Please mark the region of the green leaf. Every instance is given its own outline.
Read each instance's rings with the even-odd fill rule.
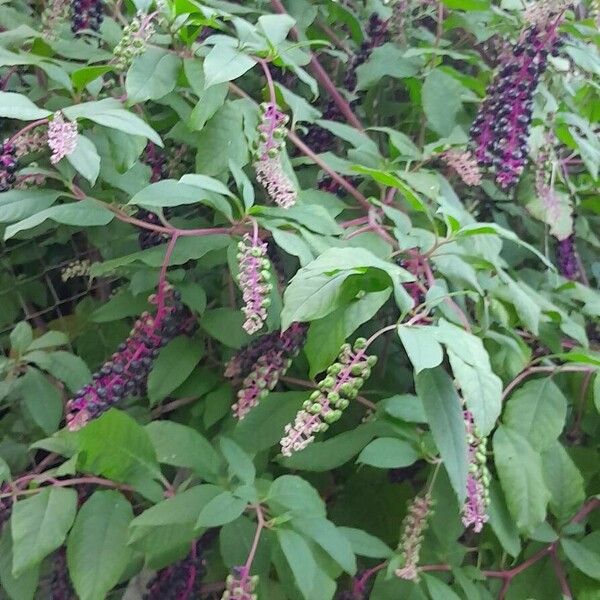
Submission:
[[[390,558],[393,552],[387,545],[378,538],[359,529],[344,527],[338,527],[338,529],[350,542],[354,553],[360,556],[371,558]]]
[[[77,494],[74,489],[60,488],[45,488],[30,498],[17,501],[13,507],[11,519],[11,528],[13,543],[13,563],[12,572],[14,577],[18,577],[34,566],[63,543],[75,517],[77,502]]]
[[[287,14],[272,14],[270,15],[263,15],[258,18],[258,28],[264,33],[267,38],[275,47],[285,40],[289,32],[296,23],[296,20]]]
[[[63,414],[63,401],[62,396],[54,386],[39,370],[31,368],[26,371],[25,375],[18,379],[18,390],[22,397],[31,418],[42,430],[46,435],[50,435],[57,430]]]
[[[148,378],[147,393],[152,404],[164,399],[170,393],[185,381],[204,354],[204,345],[196,338],[191,338],[187,336],[178,336],[161,349]]]
[[[218,455],[209,442],[193,428],[179,423],[168,421],[155,421],[145,426],[145,430],[149,437],[155,450],[158,462],[179,467],[191,468],[204,479],[211,481],[215,479],[221,461]]]
[[[132,555],[132,551],[127,545],[127,529],[133,517],[132,507],[119,492],[112,490],[96,491],[84,504],[80,510],[67,542],[67,560],[71,579],[78,596],[82,600],[102,600],[107,597],[107,593],[117,584]]]
[[[145,489],[149,480],[161,476],[154,448],[147,431],[128,415],[115,409],[111,409],[82,429],[78,436],[79,456],[79,465],[82,470],[92,472],[120,482],[130,483],[135,487]]]
[[[199,203],[206,198],[206,192],[197,186],[187,184],[171,179],[164,179],[145,187],[132,197],[128,204],[140,205],[148,207],[158,207],[177,206],[189,204]]]
[[[422,370],[437,367],[442,361],[444,356],[442,347],[436,339],[435,331],[428,327],[409,327],[401,325],[398,328],[398,334],[413,365],[416,373]]]
[[[442,136],[450,136],[457,123],[457,116],[462,106],[461,96],[467,91],[456,79],[440,69],[432,69],[425,78],[422,89],[422,105],[429,125],[434,131]]]
[[[396,395],[381,401],[378,405],[382,406],[386,413],[395,418],[412,423],[425,423],[427,420],[422,402],[418,396],[406,394]]]
[[[235,476],[241,481],[247,484],[252,484],[256,476],[256,471],[253,463],[249,456],[233,441],[222,436],[219,441],[220,448],[228,464],[230,476]]]
[[[380,259],[364,248],[332,248],[322,253],[317,259],[297,272],[286,289],[284,296],[284,307],[282,313],[282,326],[285,330],[292,322],[313,320],[327,316],[340,306],[348,303],[357,295],[362,283],[373,291],[380,291],[392,285],[397,292],[403,282],[411,281],[413,277],[403,269]],[[353,286],[344,286],[344,283],[352,276]],[[377,286],[373,290],[370,286]]]
[[[404,50],[391,43],[387,43],[373,49],[368,59],[356,69],[357,79],[357,89],[364,90],[372,87],[380,81],[382,77],[387,76],[397,79],[401,79],[414,76],[417,72],[422,61],[418,59],[404,58]]]
[[[30,325],[25,321],[21,321],[11,330],[10,336],[11,348],[19,354],[23,354],[33,340],[33,331]]]
[[[51,115],[51,112],[37,107],[34,103],[25,96],[20,94],[0,91],[0,117],[16,119],[23,121],[31,121],[45,118]]]
[[[519,432],[515,431],[508,427],[500,426],[496,431],[493,438],[494,457],[495,463],[510,513],[521,531],[530,532],[545,519],[547,504],[550,498],[550,494],[544,482],[541,459],[539,455]]]
[[[71,164],[76,171],[89,181],[91,185],[94,185],[99,174],[100,170],[100,157],[94,144],[90,139],[81,134],[77,134],[77,143],[73,152],[66,156],[67,161]]]
[[[276,514],[280,514],[290,511],[297,516],[326,517],[324,504],[317,492],[310,484],[298,476],[290,475],[283,475],[274,480],[270,488],[267,502],[272,511]]]
[[[293,527],[302,535],[313,540],[335,560],[345,572],[352,576],[356,573],[356,560],[352,546],[348,539],[341,530],[328,520],[320,518],[293,518],[292,523]]]
[[[445,583],[435,576],[425,573],[424,576],[425,583],[432,598],[442,598],[445,600],[461,600],[461,597],[457,594]]]
[[[228,347],[238,349],[245,345],[250,341],[250,337],[242,327],[245,317],[241,311],[224,307],[206,311],[203,315],[200,321],[202,328],[211,336]]]
[[[314,578],[317,571],[317,565],[310,548],[303,536],[289,529],[281,528],[277,530],[277,538],[282,551],[294,576],[296,584],[306,600],[312,600],[311,594]]]
[[[488,510],[490,525],[505,551],[515,558],[521,553],[521,544],[518,530],[509,512],[502,492],[497,482],[493,479],[490,483],[490,502]]]
[[[69,343],[69,339],[67,335],[61,331],[51,330],[53,331],[48,331],[32,341],[26,349],[27,351],[32,352],[30,351],[45,349],[65,345]]]
[[[6,481],[10,480],[11,476],[10,468],[8,464],[4,459],[0,457],[0,484]]]
[[[512,394],[506,405],[503,417],[504,424],[522,435],[531,445],[536,450],[541,452],[552,446],[560,434],[564,426],[567,412],[567,401],[561,391],[550,377],[527,381]]]
[[[92,66],[87,66],[74,70],[71,74],[71,80],[75,88],[79,90],[83,89],[88,84],[94,81],[99,77],[111,71],[113,67],[109,65],[96,65]]]
[[[14,189],[3,192],[0,196],[0,223],[8,223],[18,221],[29,217],[38,212],[48,208],[61,196],[62,191],[39,189],[30,189],[20,190]]]
[[[73,121],[79,118],[86,118],[98,124],[112,129],[116,129],[132,135],[143,136],[162,147],[163,145],[159,135],[141,118],[122,108],[121,104],[118,100],[111,98],[106,98],[102,100],[83,103],[61,109],[63,113],[69,120]]]
[[[578,569],[589,577],[600,580],[600,554],[594,551],[582,544],[570,538],[562,538],[560,542],[563,550],[568,558],[575,566]]]
[[[36,564],[15,578],[12,573],[13,555],[13,545],[10,527],[4,527],[0,537],[0,580],[1,588],[8,596],[12,600],[33,600],[35,592],[38,586],[40,565]]]
[[[163,97],[174,89],[182,62],[177,55],[157,47],[149,47],[140,55],[135,58],[127,73],[125,85],[127,94],[127,101],[132,104],[140,103],[149,100],[155,100]]]
[[[542,460],[544,479],[551,495],[549,506],[554,515],[561,521],[565,521],[576,512],[577,508],[582,504],[586,496],[585,491],[584,480],[579,470],[564,447],[556,441],[542,453]]]
[[[415,385],[417,393],[423,404],[428,421],[433,437],[458,498],[459,504],[464,501],[466,494],[466,488],[468,464],[468,448],[466,436],[466,431],[461,403],[451,379],[444,370],[439,368],[423,370],[415,376]]]
[[[23,357],[26,361],[34,363],[40,368],[65,383],[68,388],[74,393],[90,381],[92,376],[86,363],[81,358],[66,351],[43,352],[35,350]]]
[[[256,61],[246,54],[232,47],[221,44],[213,47],[207,56],[204,61],[205,88],[221,83],[233,80],[241,76],[255,65]]]
[[[101,203],[90,199],[85,199],[73,203],[69,203],[58,206],[52,206],[41,211],[25,219],[6,227],[3,239],[7,240],[14,236],[21,231],[33,228],[39,225],[49,218],[59,223],[81,227],[98,226],[103,226],[108,224],[114,218],[114,214],[107,209],[103,207]]]
[[[489,0],[442,0],[443,4],[447,6],[452,9],[462,10],[467,11],[484,11],[488,9],[490,5]]]
[[[213,527],[223,525],[233,521],[239,517],[244,511],[247,505],[246,501],[236,497],[230,491],[224,491],[213,498],[203,507],[196,523],[196,527]]]
[[[380,438],[373,441],[363,449],[358,458],[357,462],[384,469],[406,467],[414,463],[419,457],[412,444],[406,441],[394,438]]]

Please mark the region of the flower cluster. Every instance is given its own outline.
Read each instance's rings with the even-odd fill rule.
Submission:
[[[56,39],[59,25],[68,19],[70,7],[70,0],[52,0],[47,2],[41,16],[42,31],[43,37],[47,40],[52,40]]]
[[[395,570],[395,574],[398,578],[414,581],[418,581],[419,577],[418,567],[422,542],[427,525],[432,506],[432,499],[428,493],[423,496],[416,496],[410,505],[406,516],[403,521],[403,529],[398,549],[402,560],[402,566]]]
[[[91,263],[89,259],[79,260],[73,261],[61,269],[61,280],[64,282],[74,278],[88,276],[91,268]]]
[[[50,159],[52,164],[56,164],[63,158],[73,153],[77,144],[77,123],[73,122],[65,121],[62,113],[59,111],[54,114],[53,120],[48,123],[48,134],[47,143],[52,152]]]
[[[557,262],[560,274],[569,280],[576,281],[581,278],[581,274],[578,255],[576,247],[575,234],[572,234],[565,239],[558,242],[556,250]]]
[[[257,600],[258,596],[254,593],[258,580],[258,576],[250,576],[248,569],[245,567],[234,567],[234,571],[235,575],[229,574],[226,579],[226,588],[220,600]]]
[[[9,141],[5,141],[0,147],[0,192],[5,192],[12,188],[16,180],[15,170],[17,170],[16,149],[15,145]]]
[[[155,29],[152,20],[154,15],[148,15],[138,12],[135,18],[124,28],[122,38],[116,46],[113,51],[115,58],[115,67],[119,70],[125,70],[130,66],[134,58],[144,53],[146,49],[148,40],[154,33]]]
[[[193,600],[200,597],[200,591],[201,582],[206,573],[206,562],[204,555],[207,545],[214,539],[216,530],[210,530],[194,543],[190,552],[185,558],[157,572],[147,585],[143,600]]]
[[[277,331],[262,337],[239,351],[231,360],[225,369],[225,376],[231,378],[239,376],[245,377],[237,394],[237,401],[232,407],[234,415],[239,419],[244,418],[249,411],[275,387],[279,380],[288,370],[294,357],[298,354],[304,341],[307,329],[305,325],[298,323],[294,323],[283,332]]]
[[[471,136],[475,150],[475,156],[480,167],[488,167],[495,171],[496,182],[503,188],[511,186],[517,182],[524,167],[528,148],[528,139],[533,107],[533,97],[541,76],[545,71],[549,54],[558,55],[562,42],[557,30],[562,20],[562,13],[551,12],[543,22],[541,20],[531,25],[524,31],[504,62],[502,67],[488,88],[487,96],[480,108],[471,128]]]
[[[261,104],[261,121],[258,127],[259,133],[259,143],[257,151],[257,159],[254,164],[258,181],[264,186],[270,198],[279,206],[283,208],[289,208],[296,202],[297,194],[292,182],[283,169],[280,154],[285,145],[286,130],[285,126],[289,119],[285,114],[278,110],[276,104],[271,102]]]
[[[87,30],[98,31],[103,20],[104,14],[104,4],[103,0],[71,0],[71,30],[78,36],[82,30]]]
[[[13,141],[16,151],[16,157],[19,158],[31,153],[44,149],[48,144],[48,137],[46,131],[34,130],[16,136]]]
[[[488,519],[487,508],[489,504],[489,483],[490,479],[488,469],[486,465],[487,459],[486,454],[487,438],[478,434],[470,411],[464,410],[464,417],[467,433],[467,439],[469,447],[469,470],[467,478],[467,497],[462,510],[462,521],[465,527],[473,527],[474,532],[480,532]]]
[[[318,383],[318,387],[304,403],[302,409],[297,413],[294,423],[285,426],[285,436],[281,441],[281,451],[284,456],[291,456],[293,452],[302,450],[314,440],[316,434],[327,430],[330,424],[338,420],[341,416],[344,409],[349,405],[349,401],[356,398],[365,381],[370,375],[372,366],[377,362],[377,357],[366,355],[367,341],[363,338],[358,338],[355,342],[353,347],[347,343],[342,346],[338,360],[328,368],[326,377]]]
[[[451,167],[459,176],[466,185],[473,186],[478,186],[481,182],[481,173],[477,161],[470,151],[461,151],[456,149],[452,149],[443,153],[441,157],[447,165]]]
[[[150,296],[149,301],[157,306],[155,313],[144,312],[136,321],[130,335],[125,342],[121,343],[111,358],[94,374],[90,383],[81,388],[67,404],[67,425],[70,430],[77,430],[104,412],[127,396],[139,395],[144,392],[148,375],[161,348],[178,335],[192,333],[197,322],[181,301],[180,293],[174,290],[168,285],[162,285],[157,293]]]
[[[267,310],[271,302],[269,296],[272,289],[270,263],[267,257],[267,244],[262,242],[258,237],[246,234],[238,244],[237,258],[239,266],[238,282],[241,289],[245,305],[242,309],[246,317],[243,327],[248,334],[252,335],[262,328],[267,317]]]

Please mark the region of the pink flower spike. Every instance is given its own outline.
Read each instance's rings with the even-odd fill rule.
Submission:
[[[54,114],[53,120],[48,124],[48,145],[52,151],[50,160],[52,164],[56,164],[63,158],[73,153],[77,144],[77,124],[74,122],[69,122],[64,120],[62,113],[59,111]]]
[[[465,184],[472,186],[478,186],[481,182],[481,173],[477,161],[470,151],[462,152],[456,149],[451,149],[442,154],[443,160],[458,174]]]

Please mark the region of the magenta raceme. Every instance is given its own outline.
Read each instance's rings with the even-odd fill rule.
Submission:
[[[127,340],[119,345],[116,352],[112,356],[93,376],[91,382],[79,390],[67,404],[67,425],[70,430],[77,430],[128,396],[135,396],[144,393],[148,375],[161,348],[178,335],[192,333],[196,326],[196,321],[189,311],[180,301],[180,293],[166,285],[162,287],[158,294],[150,296],[149,301],[158,306],[154,314],[145,311],[137,320]]]
[[[366,339],[358,338],[355,342],[353,347],[349,344],[343,344],[337,361],[327,369],[327,376],[318,383],[318,390],[314,391],[304,403],[302,409],[297,414],[294,422],[285,426],[285,435],[281,441],[281,451],[284,456],[290,456],[295,452],[302,450],[312,442],[317,434],[326,431],[332,423],[336,422],[342,415],[343,410],[348,406],[350,401],[356,398],[365,381],[370,375],[372,366],[378,361],[376,356],[366,354]]]
[[[231,407],[237,419],[243,419],[250,410],[273,389],[289,368],[293,359],[299,352],[305,338],[307,328],[304,324],[294,323],[286,330],[276,336],[272,334],[267,335],[262,349],[263,353],[258,356],[245,377],[237,394],[237,402]],[[259,345],[247,348],[246,352],[241,352],[239,359],[232,359],[226,370],[226,374],[241,371],[249,356],[256,355]]]
[[[151,167],[151,174],[150,181],[152,184],[168,177],[167,160],[164,152],[151,142],[148,143],[144,151],[143,160],[144,163]]]
[[[259,140],[257,151],[257,158],[254,163],[255,172],[258,180],[266,190],[269,197],[281,208],[289,208],[296,202],[297,193],[291,180],[284,170],[280,155],[285,146],[285,139],[287,132],[285,126],[289,120],[288,116],[281,112],[273,102],[261,103],[261,121],[258,126]]]
[[[267,257],[267,244],[261,241],[255,230],[254,235],[246,234],[239,243],[237,258],[239,266],[238,282],[242,293],[245,305],[242,309],[246,318],[243,327],[246,332],[251,335],[260,330],[263,326],[267,317],[267,310],[271,302],[269,295],[272,289],[270,261]]]
[[[50,159],[52,164],[56,164],[63,158],[73,153],[77,144],[77,122],[66,121],[60,111],[54,114],[53,118],[48,125],[48,132],[47,143],[52,152]]]
[[[16,181],[16,177],[15,173],[18,167],[16,156],[16,147],[11,141],[6,141],[1,145],[0,156],[0,192],[4,192],[7,191],[13,187]]]
[[[271,351],[281,343],[281,330],[276,331],[263,335],[242,348],[229,360],[225,366],[224,376],[229,379],[234,379],[240,377],[246,377],[259,358]]]
[[[490,502],[489,491],[490,475],[486,464],[487,438],[479,434],[470,411],[465,410],[463,414],[467,433],[467,440],[469,448],[469,471],[467,477],[467,497],[462,509],[462,521],[465,527],[473,527],[474,532],[480,532],[488,519],[487,508]]]
[[[563,42],[557,30],[563,19],[563,12],[553,13],[547,15],[545,20],[539,19],[523,32],[490,85],[487,92],[487,96],[481,105],[471,128],[471,135],[475,156],[480,167],[486,167],[495,172],[496,181],[503,189],[514,185],[518,180],[523,170],[527,156],[529,132],[533,109],[533,97],[541,77],[546,70],[548,55],[558,55]]]
[[[570,236],[563,240],[558,241],[556,249],[556,258],[559,271],[562,276],[573,281],[578,281],[581,277],[581,273],[578,255],[576,247],[575,234],[571,234]]]

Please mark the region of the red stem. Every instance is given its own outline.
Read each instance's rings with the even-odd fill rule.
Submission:
[[[18,137],[33,129],[38,126],[48,123],[48,118],[37,120],[30,123],[17,132],[12,136],[8,140],[9,143],[13,143]]]

